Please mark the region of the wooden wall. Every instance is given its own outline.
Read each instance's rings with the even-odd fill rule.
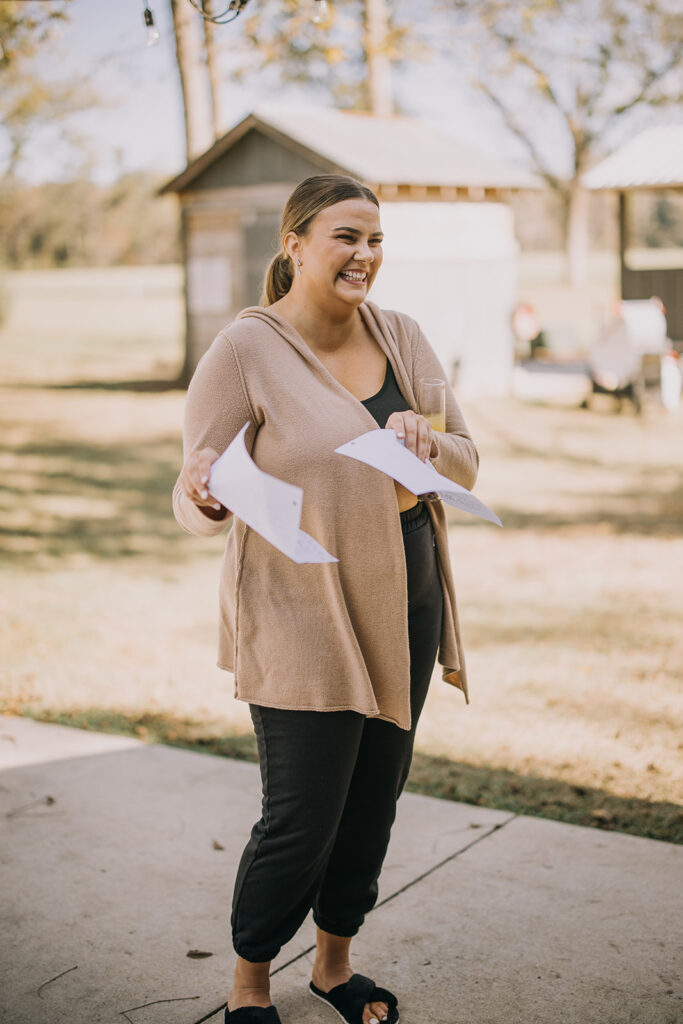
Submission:
[[[634,270],[622,264],[621,281],[621,291],[623,299],[647,299],[656,296],[662,300],[666,311],[667,328],[668,338],[678,343],[679,349],[683,347],[683,268],[650,269]]]
[[[250,130],[222,156],[218,158],[192,182],[187,191],[194,194],[209,190],[262,185],[283,182],[298,182],[311,175],[329,172],[329,164],[321,159],[320,163],[316,163],[255,130]]]

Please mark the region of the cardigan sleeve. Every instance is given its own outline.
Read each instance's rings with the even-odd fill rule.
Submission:
[[[424,378],[437,377],[446,381],[446,433],[437,432],[435,440],[438,446],[438,453],[431,460],[438,472],[450,479],[471,490],[476,480],[479,462],[479,456],[457,401],[449,384],[447,375],[439,360],[418,325],[413,321],[415,331],[417,336],[413,344],[413,388],[416,395],[418,393],[419,381]]]
[[[183,433],[183,457],[185,461],[195,451],[208,447],[222,453],[246,423],[250,424],[245,437],[246,449],[251,452],[256,430],[256,422],[237,355],[229,338],[221,331],[201,359],[190,383],[187,393]],[[200,536],[214,536],[223,531],[231,518],[231,513],[219,520],[212,519],[190,500],[180,486],[179,477],[173,489],[173,509],[176,520],[189,533]]]

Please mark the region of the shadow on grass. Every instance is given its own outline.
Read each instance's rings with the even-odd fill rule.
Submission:
[[[552,531],[568,527],[597,528],[616,535],[627,534],[654,536],[683,536],[683,483],[668,490],[653,491],[652,485],[643,480],[642,487],[614,493],[590,495],[595,507],[584,513],[574,512],[564,515],[556,509],[540,514],[523,511],[518,508],[507,508],[497,505],[496,510],[505,528],[517,530]],[[619,509],[614,508],[615,501],[619,503]]]
[[[186,389],[187,383],[183,376],[172,379],[133,379],[125,381],[113,380],[92,380],[72,381],[53,383],[40,383],[40,389],[50,391],[95,391],[116,392],[161,393]],[[23,385],[12,385],[20,390]]]
[[[81,553],[104,560],[130,556],[182,557],[183,552],[197,554],[173,517],[171,495],[182,459],[180,439],[174,438],[102,444],[48,438],[40,442],[8,447],[0,444],[0,456],[7,466],[0,483],[0,501],[6,512],[0,531],[0,554],[7,565],[19,561],[24,568],[45,558],[56,559]]]
[[[594,468],[607,469],[604,456],[596,454],[581,454],[570,452],[558,445],[549,442],[547,432],[539,432],[537,436],[538,443],[533,443],[527,439],[516,436],[510,432],[509,421],[501,422],[487,413],[481,402],[476,408],[476,420],[478,425],[485,429],[486,433],[499,444],[505,453],[513,457],[531,458],[543,462],[559,462],[568,467]],[[586,445],[590,452],[592,438],[595,436],[596,421],[582,409],[548,405],[539,407],[557,418],[549,428],[559,434],[569,414],[573,433],[585,435]],[[527,414],[534,405],[526,405]],[[607,415],[608,421],[613,419],[613,415]]]
[[[599,789],[572,784],[557,779],[525,775],[502,768],[456,761],[419,752],[414,757],[407,787],[408,791],[434,797],[612,831],[681,844],[683,840],[683,807],[673,803],[621,797]],[[9,706],[0,704],[0,711],[10,711],[41,721],[140,738],[147,742],[160,743],[209,754],[254,762],[258,760],[255,737],[251,734],[225,733],[218,725],[159,714],[128,715],[119,711],[89,708],[55,712],[42,708]]]
[[[502,768],[458,762],[417,752],[414,757],[407,788],[411,791],[449,800],[459,801],[522,814],[544,817],[572,824],[597,828],[683,844],[683,807],[669,802],[652,802],[639,798],[621,797],[599,789],[574,784],[556,779],[521,774]]]
[[[495,510],[506,529],[541,533],[570,528],[586,528],[616,535],[629,534],[666,537],[683,536],[683,481],[667,489],[651,479],[652,473],[645,468],[638,474],[639,484],[620,491],[607,491],[603,493],[590,493],[591,508],[582,512],[568,508],[566,512],[562,510],[561,494],[554,499],[553,506],[542,512],[528,511],[515,506],[509,507],[496,503]],[[490,529],[490,525],[479,519],[449,513],[448,523],[469,529]]]

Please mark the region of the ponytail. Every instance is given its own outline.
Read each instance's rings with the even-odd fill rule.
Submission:
[[[280,299],[289,292],[293,279],[293,268],[289,258],[282,250],[274,257],[269,265],[265,275],[261,300],[261,305],[265,306],[270,305]]]

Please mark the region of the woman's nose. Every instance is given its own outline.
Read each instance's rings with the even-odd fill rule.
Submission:
[[[364,244],[360,243],[353,257],[362,262],[371,261],[375,258],[372,250],[368,244],[363,245]]]

